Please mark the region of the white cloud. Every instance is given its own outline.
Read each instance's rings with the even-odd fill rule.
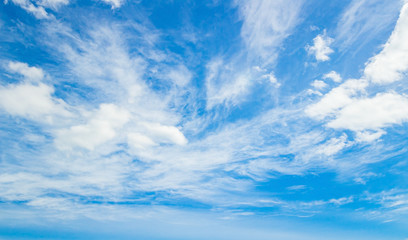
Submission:
[[[327,61],[331,58],[328,56],[334,52],[330,47],[330,46],[333,42],[335,40],[327,36],[326,37],[326,32],[317,36],[313,39],[314,45],[312,46],[307,46],[306,49],[309,55],[314,55],[317,61]]]
[[[18,62],[9,62],[8,65],[8,70],[13,73],[17,73],[22,75],[28,80],[30,80],[36,82],[41,81],[44,77],[44,73],[42,69],[41,68],[33,67],[29,67],[26,63]]]
[[[178,86],[182,87],[188,85],[186,84],[190,83],[192,77],[192,73],[183,65],[180,65],[176,67],[171,69],[167,74],[167,77],[174,83]]]
[[[175,144],[179,145],[183,145],[187,144],[188,141],[183,134],[179,129],[173,126],[167,126],[156,123],[145,123],[144,125],[148,131],[149,135],[150,136],[154,139],[160,142],[174,143]]]
[[[294,28],[300,21],[299,14],[304,1],[302,0],[296,0],[288,2],[283,0],[273,1],[264,0],[256,1],[251,1],[235,0],[234,2],[240,14],[242,20],[241,35],[246,47],[231,56],[214,58],[207,64],[206,81],[207,110],[219,105],[230,106],[238,105],[246,100],[255,83],[265,84],[265,81],[258,81],[261,79],[267,79],[269,84],[276,88],[280,87],[280,84],[273,73],[272,69],[262,69],[266,66],[269,67],[275,61],[284,39],[290,35]],[[247,67],[250,65],[257,65],[257,68]]]
[[[294,185],[286,188],[288,189],[286,190],[292,190],[296,191],[299,190],[303,190],[307,188],[307,186],[305,185]]]
[[[205,131],[207,135],[187,140],[183,133],[188,125],[180,121],[180,114],[172,112],[175,107],[166,105],[173,96],[152,92],[143,79],[148,64],[135,52],[130,53],[125,40],[125,34],[113,28],[101,27],[95,29],[89,36],[83,33],[85,37],[73,34],[74,44],[64,39],[56,42],[65,54],[74,81],[91,88],[97,99],[94,104],[106,101],[112,104],[101,104],[97,110],[83,113],[75,123],[52,132],[56,135],[55,144],[59,148],[36,163],[41,166],[42,176],[59,176],[54,183],[49,177],[39,177],[35,175],[21,176],[22,180],[8,176],[4,177],[16,181],[11,188],[9,182],[2,184],[15,194],[9,199],[18,199],[20,191],[26,191],[31,205],[44,206],[49,202],[52,207],[60,202],[40,195],[54,190],[86,196],[93,195],[108,199],[123,199],[137,191],[164,191],[212,203],[217,202],[235,202],[238,198],[230,198],[224,192],[243,192],[249,189],[252,179],[263,180],[270,177],[270,173],[301,174],[321,163],[316,160],[316,154],[333,155],[348,144],[346,136],[334,138],[323,131],[313,132],[308,124],[303,124],[299,117],[300,110],[274,109],[250,120],[234,123],[223,122],[216,129]],[[250,79],[265,79],[274,84],[279,84],[273,74],[263,69],[257,68],[258,74],[250,70],[239,68],[240,64],[225,64],[221,60],[218,66],[208,71],[209,83],[208,88],[209,106],[226,101],[239,102],[251,85]],[[354,99],[366,86],[364,81],[350,80],[336,90],[332,89],[332,96],[325,102],[328,104],[342,98]],[[177,68],[167,76],[179,86],[187,86],[190,78],[183,67]],[[199,128],[213,121],[212,116],[192,116],[193,127],[186,130],[195,133],[200,133]],[[349,103],[347,102],[336,107],[317,107],[313,110],[324,117],[334,116]],[[223,171],[230,171],[250,177],[243,180],[223,175]],[[346,201],[341,199],[325,201],[339,206]],[[142,167],[133,161],[137,157],[138,162],[146,163]],[[77,147],[94,151],[78,151]],[[63,29],[56,27],[59,35]],[[282,157],[294,155],[294,159]],[[68,149],[69,153],[62,151],[58,149]],[[124,142],[131,148],[129,152]],[[280,140],[274,143],[275,138]],[[326,139],[330,139],[321,144]]]
[[[380,53],[372,58],[367,64],[364,72],[365,76],[359,80],[348,80],[322,97],[320,101],[307,107],[305,111],[308,116],[321,120],[328,118],[327,126],[336,129],[348,129],[356,132],[356,141],[361,142],[369,142],[374,141],[381,137],[386,132],[382,129],[408,121],[408,97],[394,92],[382,92],[373,97],[366,97],[366,89],[370,83],[389,83],[401,79],[404,73],[408,68],[408,62],[406,56],[408,56],[408,32],[405,27],[408,23],[408,3],[406,3],[401,10],[400,17],[391,36]],[[335,81],[340,77],[334,72],[325,75],[325,77],[331,78]]]
[[[70,150],[74,147],[81,147],[89,150],[93,150],[96,147],[112,139],[116,136],[116,130],[124,125],[130,118],[130,114],[125,110],[120,108],[113,104],[101,104],[99,109],[92,115],[86,124],[73,126],[67,129],[57,130],[55,142],[57,147],[60,149],[66,149]]]
[[[21,74],[24,78],[23,83],[11,84],[4,86],[0,86],[0,107],[10,115],[28,118],[33,120],[42,122],[53,123],[55,117],[68,117],[72,115],[67,109],[68,105],[62,100],[53,96],[54,88],[41,82],[45,74],[41,68],[27,66],[28,64],[20,62],[14,62],[10,61],[7,65],[7,70],[12,73]]]
[[[408,120],[408,97],[392,92],[382,93],[370,98],[362,96],[367,86],[367,81],[361,80],[349,80],[337,87],[332,89],[329,93],[325,94],[320,101],[307,107],[305,113],[311,117],[321,120],[328,118],[327,126],[336,129],[348,129],[357,132],[356,140],[362,142],[367,142],[374,141],[380,137],[385,133],[380,129],[396,124],[400,124]]]
[[[388,220],[391,218],[398,218],[402,216],[405,216],[408,211],[408,193],[407,189],[394,189],[396,188],[390,190],[384,191],[377,193],[366,193],[366,200],[378,204],[382,205],[382,208],[372,212],[372,215],[381,218],[385,218]]]
[[[336,72],[334,71],[332,71],[328,73],[323,76],[323,79],[330,79],[335,82],[338,83],[342,81],[342,79],[340,75]]]
[[[280,84],[277,79],[273,73],[268,73],[270,74],[265,74],[261,76],[263,77],[261,78],[266,79],[276,87],[280,87]]]
[[[390,0],[386,1],[380,0],[352,0],[345,10],[342,14],[336,30],[336,42],[342,47],[350,47],[356,44],[360,45],[353,51],[358,50],[358,47],[363,45],[373,38],[386,31],[395,21],[401,6],[402,1],[398,0]]]
[[[41,0],[37,1],[37,4],[44,7],[49,8],[56,10],[60,8],[61,6],[69,4],[69,0]]]
[[[138,133],[129,133],[128,136],[128,145],[129,143],[130,147],[140,149],[145,149],[145,148],[157,145],[152,139],[142,134]]]
[[[34,5],[31,1],[27,0],[11,0],[13,3],[19,6],[28,12],[33,14],[37,19],[46,19],[50,18],[50,16],[45,10],[43,6],[38,6]]]
[[[119,8],[120,8],[125,1],[126,0],[101,0],[107,4],[111,5],[112,9]]]
[[[252,84],[250,72],[242,69],[236,72],[234,71],[236,67],[235,63],[226,63],[221,59],[215,59],[210,62],[207,66],[206,81],[207,105],[207,109],[211,109],[214,105],[229,103],[236,104],[242,100],[244,95],[248,92],[251,85]]]
[[[69,113],[64,108],[65,103],[61,100],[51,96],[55,90],[51,87],[41,83],[37,85],[26,83],[22,84],[12,84],[4,87],[0,85],[0,107],[11,115],[30,118],[41,121],[45,121],[52,122],[52,116],[57,115],[69,116]]]
[[[306,91],[308,95],[314,95],[323,96],[323,95],[320,91],[316,90],[309,89]]]
[[[11,0],[14,4],[19,6],[25,10],[26,11],[32,14],[38,19],[49,19],[54,16],[53,15],[48,13],[45,9],[46,8],[50,8],[54,10],[58,10],[61,6],[69,4],[69,0],[33,0]],[[5,3],[9,2],[6,0]]]
[[[347,135],[343,134],[341,137],[337,138],[333,138],[323,144],[319,146],[318,145],[316,152],[319,154],[323,154],[329,156],[333,155],[337,153],[345,147],[347,146]]]
[[[277,52],[277,48],[299,22],[299,15],[303,2],[302,0],[287,1],[283,0],[269,1],[270,0],[250,1],[235,0],[235,2],[238,6],[243,19],[243,23],[241,31],[241,35],[250,50],[254,51],[255,54],[262,57],[265,61],[270,62],[274,60]]]
[[[245,64],[245,60],[240,57],[233,57],[228,63],[226,59],[218,58],[212,59],[207,65],[206,78],[206,82],[207,109],[210,109],[218,105],[231,106],[238,105],[246,100],[246,98],[251,92],[256,84],[261,84],[267,89],[272,89],[271,86],[275,89],[280,87],[281,84],[276,77],[273,72],[258,66],[254,66],[250,68]]]
[[[328,86],[324,81],[320,80],[315,80],[311,85],[315,88],[319,90],[325,89]]]
[[[385,84],[401,80],[408,69],[408,28],[405,26],[408,26],[408,2],[403,7],[401,11],[400,16],[398,20],[394,30],[391,36],[388,40],[383,49],[379,54],[371,58],[364,71],[366,77],[370,80],[375,83],[381,84]]]
[[[96,91],[100,91],[99,95],[109,98],[110,101],[118,101],[122,102],[135,103],[148,96],[151,98],[154,92],[150,90],[142,78],[146,68],[144,59],[138,55],[129,55],[128,48],[125,38],[121,38],[122,34],[120,27],[113,25],[99,25],[89,32],[89,39],[77,35],[73,35],[71,31],[61,26],[56,27],[60,30],[50,28],[49,30],[54,42],[61,41],[65,43],[52,46],[63,53],[69,62],[68,66],[74,75],[79,79],[78,83],[92,88]],[[75,39],[60,38],[62,36],[55,36],[55,31],[57,31]],[[157,108],[152,106],[153,109]]]
[[[383,135],[385,134],[385,131],[381,130],[372,131],[368,130],[369,131],[363,131],[357,132],[356,137],[356,141],[361,142],[370,142],[374,141],[378,139]]]
[[[400,124],[405,121],[408,121],[408,98],[404,96],[394,93],[381,93],[372,98],[367,98],[357,99],[340,110],[334,120],[331,121],[326,125],[332,128],[340,128],[349,129],[355,131],[374,130],[390,126],[393,124]]]
[[[361,80],[352,79],[347,81],[339,86],[333,89],[325,95],[323,97],[320,101],[307,107],[305,111],[308,116],[319,119],[323,119],[328,116],[332,116],[340,109],[354,102],[353,97],[357,96],[363,92],[364,92],[367,85],[367,81]]]

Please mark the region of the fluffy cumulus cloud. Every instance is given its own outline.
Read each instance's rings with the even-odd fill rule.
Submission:
[[[323,81],[319,80],[315,80],[311,85],[315,88],[319,90],[325,89],[328,85]]]
[[[338,83],[342,81],[342,79],[340,75],[336,72],[334,71],[332,71],[328,73],[323,76],[324,79],[330,79],[335,82]]]
[[[130,117],[128,112],[112,104],[102,104],[97,111],[91,114],[91,116],[86,124],[73,126],[67,129],[58,130],[56,134],[56,144],[59,149],[71,149],[75,147],[79,147],[91,150],[98,146],[115,137],[117,129],[123,126],[128,121]]]
[[[338,129],[348,129],[356,132],[359,139],[370,140],[375,140],[385,132],[380,129],[408,121],[408,111],[406,110],[408,106],[408,98],[404,95],[393,92],[380,93],[373,97],[365,97],[368,84],[366,80],[359,79],[357,80],[348,80],[339,86],[334,88],[322,97],[320,101],[307,107],[305,111],[308,116],[321,120],[325,119],[328,120],[326,127]],[[375,130],[374,134],[370,134],[365,130]]]
[[[4,87],[0,87],[0,104],[1,108],[11,115],[15,116],[19,116],[36,119],[37,120],[51,120],[50,116],[58,114],[66,115],[69,113],[64,108],[64,102],[51,96],[54,91],[53,88],[44,84],[35,85],[29,84],[13,84]]]
[[[25,77],[26,79],[34,81],[39,81],[43,79],[44,75],[44,73],[42,69],[41,68],[33,67],[29,67],[28,64],[20,62],[9,62],[8,65],[9,71],[13,73],[17,73]]]
[[[305,110],[308,115],[315,118],[319,119],[323,119],[329,116],[335,116],[338,110],[342,109],[344,107],[353,103],[355,98],[365,91],[365,89],[367,86],[367,81],[359,79],[352,79],[348,80],[339,86],[332,89],[326,94],[322,98],[320,101],[307,107]]]
[[[317,61],[327,61],[331,58],[328,56],[334,52],[330,47],[334,40],[326,35],[326,32],[323,33],[316,36],[313,40],[313,45],[311,46],[307,45],[306,49],[309,55],[314,55]]]
[[[370,130],[374,130],[389,126],[393,124],[400,124],[403,122],[408,121],[408,97],[393,93],[382,93],[370,98],[363,98],[354,100],[352,103],[347,105],[338,112],[336,118],[328,123],[327,126],[334,128],[343,128],[355,131]]]
[[[10,72],[24,77],[20,83],[11,84],[0,86],[0,108],[11,115],[33,119],[39,121],[47,121],[49,122],[53,120],[53,116],[69,116],[70,114],[66,109],[66,105],[64,101],[53,96],[54,88],[41,82],[42,79],[43,81],[44,73],[42,69],[28,66],[28,64],[20,62],[9,62],[7,65],[9,73]]]
[[[183,134],[180,130],[173,126],[167,126],[159,124],[155,124],[147,123],[149,124],[145,124],[145,126],[154,139],[158,139],[158,141],[172,143],[180,145],[185,145],[187,142],[187,140]]]

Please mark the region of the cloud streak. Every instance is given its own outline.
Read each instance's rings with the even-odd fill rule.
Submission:
[[[154,215],[154,222],[169,211],[204,212],[223,220],[283,217],[317,221],[322,217],[333,216],[347,222],[362,218],[369,219],[370,212],[384,212],[392,216],[405,214],[404,190],[395,193],[378,182],[393,181],[401,176],[392,165],[401,166],[407,150],[405,137],[408,103],[406,88],[405,33],[407,3],[402,7],[400,16],[390,37],[378,52],[370,52],[364,61],[339,56],[332,50],[347,51],[339,46],[342,36],[334,31],[340,25],[327,23],[322,34],[303,32],[312,20],[303,17],[307,8],[302,1],[237,1],[227,4],[219,2],[201,5],[174,1],[164,3],[172,18],[168,20],[155,3],[120,1],[88,2],[95,8],[92,16],[79,16],[88,6],[61,1],[12,1],[30,13],[27,6],[42,7],[48,17],[31,24],[23,17],[17,21],[6,21],[2,27],[10,33],[9,39],[20,37],[13,43],[2,43],[10,53],[1,59],[0,110],[0,201],[10,206],[8,215],[21,208],[30,213],[44,209],[44,218],[75,219],[85,217],[98,221],[126,216],[143,218]],[[337,13],[344,26],[353,26],[359,22],[357,14],[369,3],[365,1],[352,1],[343,13]],[[232,17],[204,28],[196,11],[217,17],[226,11]],[[199,37],[192,41],[178,31],[180,22],[193,27],[187,32]],[[234,46],[225,52],[214,39]],[[19,37],[12,29],[25,29]],[[309,64],[311,54],[319,63]],[[24,47],[20,46],[27,38],[31,39]],[[361,39],[351,32],[350,38]],[[331,39],[326,32],[334,33]],[[206,30],[195,32],[200,27]]]

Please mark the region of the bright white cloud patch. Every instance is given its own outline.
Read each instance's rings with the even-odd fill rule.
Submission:
[[[342,79],[340,75],[336,72],[334,71],[332,71],[328,73],[323,76],[324,79],[330,79],[335,82],[338,83],[342,81]]]
[[[325,89],[328,86],[324,81],[320,80],[315,80],[311,85],[315,88],[319,90]]]
[[[37,82],[43,79],[44,75],[44,73],[42,69],[34,67],[29,67],[26,63],[18,62],[9,62],[8,67],[10,72],[15,73],[21,74],[22,75],[28,80],[34,81]]]
[[[354,102],[354,97],[359,96],[365,89],[367,85],[367,81],[361,80],[351,79],[353,80],[348,80],[344,83],[338,87],[334,88],[329,92],[325,95],[322,98],[319,102],[312,105],[306,108],[306,113],[310,116],[319,119],[323,119],[328,116],[334,116],[338,110]]]
[[[123,126],[127,122],[129,121],[130,117],[129,113],[125,110],[113,104],[102,104],[98,110],[94,112],[86,124],[73,126],[67,129],[58,130],[56,134],[56,144],[59,149],[71,149],[75,147],[79,147],[91,150],[109,140],[113,139],[117,135],[116,130]]]
[[[399,18],[395,28],[391,36],[388,40],[383,49],[379,54],[373,57],[367,65],[364,72],[367,78],[371,80],[372,82],[380,84],[385,84],[401,80],[408,69],[408,7],[408,2],[403,7]]]
[[[42,69],[28,66],[26,63],[16,62],[9,62],[7,66],[9,72],[18,74],[23,76],[25,81],[23,83],[15,84],[11,84],[4,86],[0,86],[0,104],[1,108],[11,115],[29,118],[42,121],[52,121],[52,115],[59,115],[68,116],[69,114],[67,110],[65,110],[65,104],[63,100],[53,97],[54,88],[45,84],[41,83],[41,81],[44,77],[44,73]]]
[[[53,88],[44,84],[33,85],[28,83],[26,84],[13,84],[4,87],[0,86],[0,107],[11,115],[24,117],[42,121],[51,121],[53,115],[63,115],[67,116],[68,112],[64,108],[64,101],[52,97],[54,90]]]
[[[64,116],[66,117],[71,115],[66,109],[66,105],[64,101],[53,96],[54,88],[41,82],[44,77],[44,71],[40,68],[27,66],[28,64],[20,62],[9,62],[7,65],[7,70],[12,73],[22,75],[25,80],[21,83],[0,86],[0,107],[10,115],[28,118],[38,121],[45,121],[51,123],[54,116]]]
[[[167,126],[159,124],[150,123],[146,123],[144,124],[152,138],[155,139],[160,142],[177,144],[178,145],[183,145],[187,144],[187,140],[181,131],[177,128],[173,126]]]
[[[322,120],[326,118],[332,119],[327,124],[328,127],[339,129],[348,129],[357,132],[359,141],[372,141],[380,137],[384,133],[380,129],[396,124],[400,124],[408,120],[408,101],[407,97],[393,92],[379,94],[372,98],[364,97],[365,88],[368,86],[366,81],[362,80],[348,80],[338,87],[334,88],[328,93],[322,97],[320,101],[310,106],[305,110],[308,115],[314,118]],[[374,130],[373,134],[364,130]]]
[[[310,55],[314,55],[317,61],[327,61],[331,58],[328,56],[334,52],[330,47],[334,40],[326,35],[326,31],[324,33],[317,36],[313,39],[314,46],[307,46],[306,49]]]
[[[328,126],[334,128],[343,128],[355,131],[361,131],[369,129],[373,130],[389,126],[393,124],[400,124],[405,121],[408,121],[408,98],[395,93],[386,93],[380,94],[372,98],[364,98],[355,100],[350,104],[346,106],[338,112],[336,118],[328,123]]]

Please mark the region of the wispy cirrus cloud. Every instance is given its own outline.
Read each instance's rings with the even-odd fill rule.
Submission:
[[[356,43],[363,35],[365,40],[362,42],[364,43],[378,34],[384,31],[391,26],[398,17],[398,13],[403,2],[398,0],[387,1],[387,2],[375,0],[376,1],[358,0],[352,0],[341,16],[341,18],[337,25],[337,31],[336,40],[340,46],[344,48]]]
[[[41,0],[37,1],[27,0],[10,0],[13,4],[17,5],[26,11],[32,14],[38,19],[49,19],[53,17],[53,15],[46,11],[47,7],[49,9],[57,10],[61,7],[65,5],[69,4],[69,0]],[[8,1],[8,0],[4,1],[7,5]]]
[[[241,31],[241,35],[245,42],[249,50],[255,57],[260,56],[265,63],[272,63],[275,59],[279,51],[278,48],[282,43],[286,37],[290,35],[294,28],[300,21],[300,17],[299,17],[303,3],[303,0],[298,0],[289,2],[283,1],[259,1],[251,2],[238,0],[234,2],[238,6],[243,22]]]
[[[322,33],[324,34],[320,34],[313,39],[313,46],[306,46],[306,49],[309,55],[314,55],[317,61],[327,61],[331,58],[328,56],[334,52],[330,47],[334,40],[326,35],[326,32]]]
[[[10,53],[1,59],[0,108],[0,200],[8,207],[7,218],[22,207],[28,214],[41,210],[44,218],[63,219],[90,218],[99,221],[109,219],[116,221],[125,216],[130,219],[152,217],[155,222],[169,211],[201,211],[223,220],[278,217],[316,220],[321,216],[351,221],[362,215],[365,220],[372,210],[390,211],[390,206],[405,206],[403,194],[386,194],[387,186],[376,181],[395,183],[393,176],[402,177],[385,166],[400,163],[406,154],[405,137],[408,104],[405,82],[405,4],[391,36],[380,52],[369,53],[373,57],[362,62],[352,59],[338,59],[332,48],[337,51],[341,38],[332,31],[338,25],[324,25],[332,38],[322,32],[308,49],[315,59],[326,63],[309,65],[306,46],[316,33],[306,40],[296,35],[310,20],[303,24],[303,1],[235,1],[231,3],[214,2],[210,4],[172,1],[162,3],[166,13],[160,12],[157,3],[121,1],[75,3],[63,12],[64,1],[31,2],[56,16],[32,25],[21,18],[18,27],[29,32],[12,44],[3,44]],[[206,31],[197,31],[202,26],[195,21],[204,13],[223,17],[215,19],[228,23],[210,25]],[[221,40],[235,46],[225,51],[211,39]],[[13,37],[15,22],[6,21],[4,29]],[[190,21],[191,28],[174,32],[181,21]],[[80,16],[88,8],[88,4],[95,8],[90,15]],[[362,66],[359,74],[348,70],[351,66]],[[191,11],[191,16],[186,20],[180,9]],[[324,21],[335,14],[329,11],[322,14]],[[322,7],[332,7],[332,3],[320,2]],[[226,12],[231,13],[231,18],[224,19]],[[389,59],[399,59],[400,66]],[[30,41],[21,47],[27,37]],[[360,7],[369,2],[362,1]]]
[[[207,88],[208,108],[221,104],[231,105],[236,105],[244,101],[255,85],[271,85],[272,89],[280,86],[279,80],[275,77],[271,68],[273,65],[279,53],[279,48],[287,37],[290,36],[294,29],[300,22],[300,13],[303,1],[299,0],[288,3],[284,1],[257,1],[253,2],[241,1],[235,1],[234,5],[238,10],[242,23],[240,32],[245,48],[231,56],[213,58],[207,65],[207,74],[206,82]]]

